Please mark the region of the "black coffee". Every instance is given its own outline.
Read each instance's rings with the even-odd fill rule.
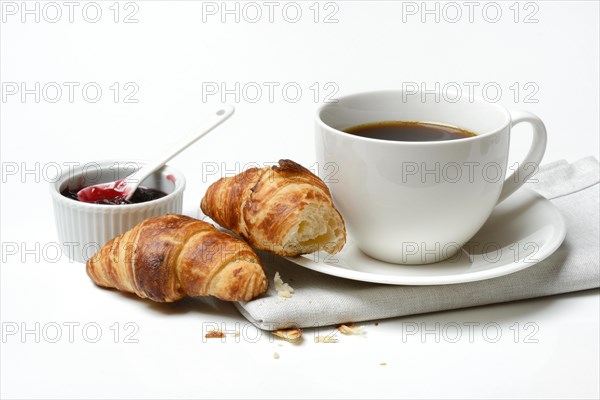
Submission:
[[[379,122],[360,125],[345,129],[344,132],[355,135],[367,138],[379,139],[393,141],[417,142],[438,141],[453,140],[466,138],[476,136],[474,133],[455,127],[430,123],[420,122],[390,121]]]

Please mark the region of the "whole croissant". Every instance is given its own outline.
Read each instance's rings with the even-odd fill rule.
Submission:
[[[216,229],[211,224],[181,215],[170,214],[163,216],[146,219],[125,233],[114,238],[101,248],[86,264],[87,274],[97,285],[134,293],[140,297],[160,302],[173,302],[186,296],[214,296],[220,299],[230,301],[248,301],[267,291],[268,284],[260,260],[251,248],[244,242]]]
[[[292,256],[323,250],[333,254],[339,252],[345,244],[346,234],[344,222],[338,210],[334,207],[330,193],[323,181],[307,169],[290,160],[280,160],[278,166],[249,169],[242,173],[232,177],[222,178],[209,187],[201,203],[202,211],[223,227],[229,229],[249,242],[255,248],[272,252],[279,255]]]

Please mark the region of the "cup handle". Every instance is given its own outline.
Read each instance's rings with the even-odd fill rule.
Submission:
[[[517,110],[509,112],[511,117],[511,128],[518,124],[523,122],[528,123],[533,127],[533,137],[530,149],[525,158],[518,167],[504,182],[502,190],[499,198],[498,203],[502,202],[523,185],[532,174],[530,166],[534,166],[536,172],[545,152],[547,141],[547,135],[545,126],[541,119],[534,114],[524,111]]]

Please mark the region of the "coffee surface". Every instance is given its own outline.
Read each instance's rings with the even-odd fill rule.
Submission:
[[[393,141],[412,142],[419,142],[440,141],[461,139],[476,136],[474,133],[455,127],[431,123],[419,122],[393,121],[383,121],[379,122],[360,125],[345,129],[344,132],[354,135],[369,138]]]

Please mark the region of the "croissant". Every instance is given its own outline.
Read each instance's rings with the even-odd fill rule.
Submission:
[[[260,260],[248,244],[232,236],[218,230],[211,224],[181,215],[170,214],[144,220],[130,230],[116,237],[103,246],[86,264],[87,275],[99,286],[114,288],[159,302],[173,302],[186,296],[214,296],[220,299],[230,301],[248,301],[267,291],[268,283]]]
[[[305,168],[290,160],[280,160],[278,166],[249,169],[233,177],[222,178],[210,186],[201,202],[201,208],[203,212],[223,227],[232,231],[246,240],[255,248],[269,251],[282,256],[293,256],[323,250],[332,254],[340,251],[346,242],[345,225],[341,215],[335,207],[328,189],[322,180]]]

